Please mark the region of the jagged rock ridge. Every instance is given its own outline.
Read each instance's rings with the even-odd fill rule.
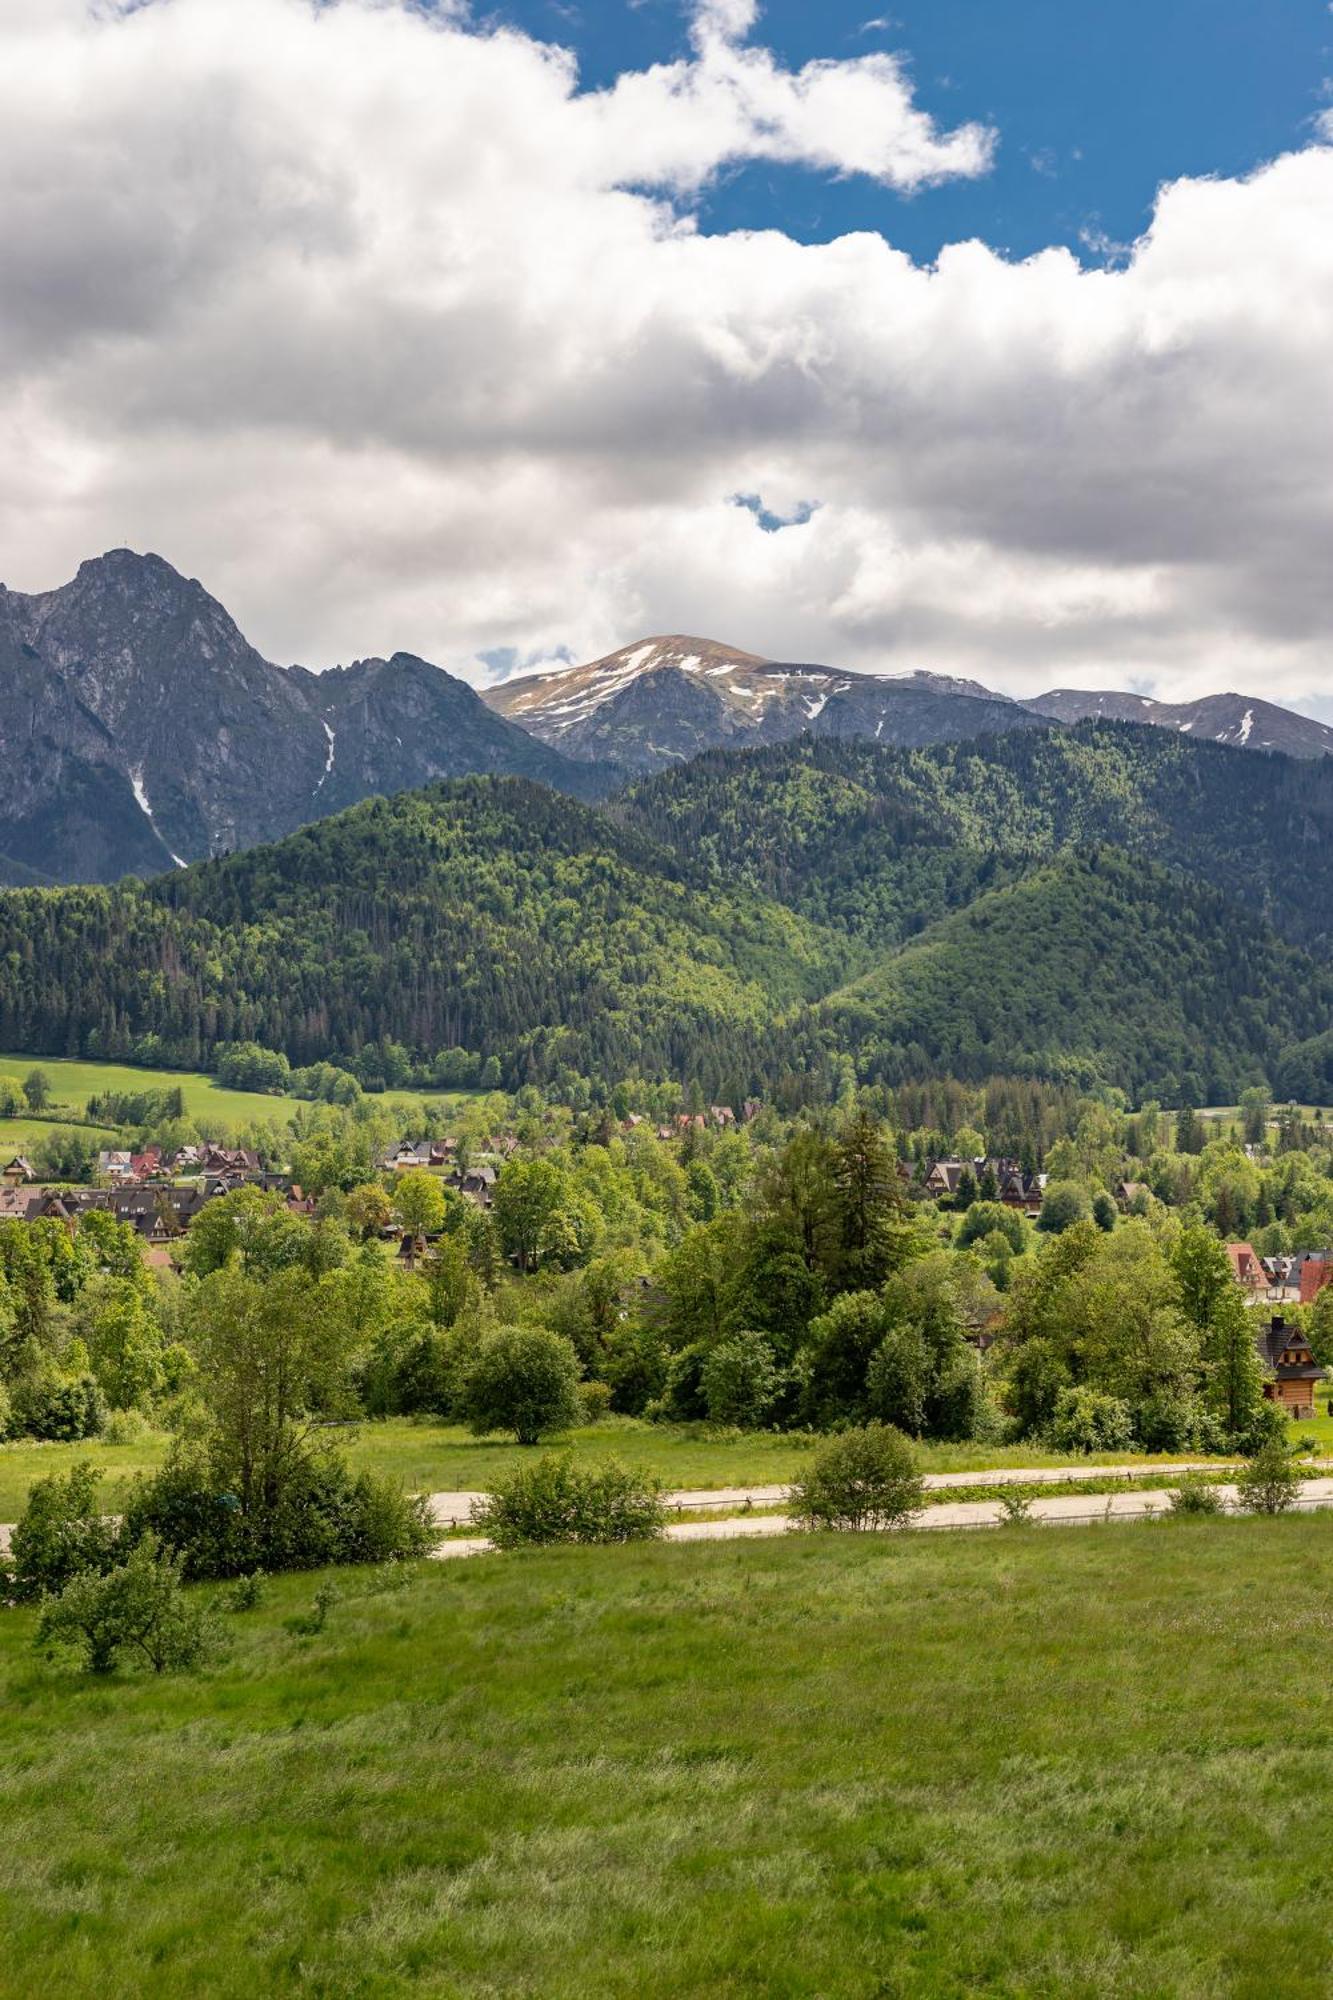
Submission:
[[[0,878],[11,883],[113,879],[130,872],[146,874],[271,839],[364,797],[479,771],[522,775],[587,795],[593,775],[492,712],[467,684],[405,652],[321,674],[277,666],[255,651],[218,600],[159,557],[118,550],[84,563],[69,585],[32,596],[0,588]]]

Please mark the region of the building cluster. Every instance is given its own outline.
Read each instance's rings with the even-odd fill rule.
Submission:
[[[151,1144],[138,1153],[120,1149],[105,1149],[97,1154],[97,1177],[115,1186],[140,1186],[198,1177],[208,1181],[226,1180],[239,1187],[263,1172],[259,1154],[248,1148],[229,1148],[207,1142],[169,1150]]]
[[[947,1158],[935,1160],[926,1170],[922,1184],[926,1193],[937,1200],[956,1200],[961,1190],[967,1188],[970,1176],[971,1189],[979,1199],[996,1201],[1034,1218],[1040,1210],[1047,1181],[1046,1174],[1027,1171],[1017,1159],[998,1156],[983,1156],[973,1159]]]
[[[1333,1282],[1333,1251],[1326,1250],[1262,1257],[1246,1242],[1232,1242],[1225,1246],[1235,1279],[1253,1299],[1279,1303],[1308,1305],[1312,1303],[1326,1284]]]

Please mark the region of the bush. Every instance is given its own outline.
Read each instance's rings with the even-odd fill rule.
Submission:
[[[485,1500],[473,1504],[473,1521],[503,1550],[527,1545],[617,1543],[659,1537],[666,1519],[659,1482],[646,1480],[616,1460],[580,1465],[569,1454],[547,1453],[531,1466],[521,1466],[499,1482]]]
[[[215,1627],[209,1605],[188,1602],[182,1586],[182,1557],[163,1550],[155,1537],[147,1534],[130,1549],[123,1562],[107,1570],[84,1569],[70,1579],[58,1597],[46,1600],[38,1627],[35,1643],[49,1650],[68,1648],[78,1653],[87,1672],[104,1675],[114,1670],[119,1654],[127,1650],[158,1673],[195,1666],[214,1645]]]
[[[999,1494],[1002,1524],[1016,1526],[1032,1525],[1033,1520],[1031,1496],[1016,1487],[1004,1487]]]
[[[816,1451],[811,1468],[791,1489],[790,1510],[792,1518],[812,1528],[862,1530],[907,1527],[924,1503],[924,1490],[913,1445],[904,1434],[890,1426],[874,1423],[832,1437]]]
[[[646,1406],[645,1414],[651,1421],[674,1423],[698,1423],[707,1421],[708,1413],[702,1385],[702,1374],[708,1351],[704,1343],[697,1341],[672,1354],[666,1366],[661,1393]]]
[[[152,1432],[153,1427],[140,1410],[131,1408],[111,1411],[100,1434],[103,1443],[113,1445],[126,1445],[140,1441]]]
[[[475,1435],[496,1431],[512,1431],[519,1445],[536,1445],[544,1435],[569,1429],[579,1422],[582,1414],[577,1391],[581,1368],[571,1342],[540,1327],[504,1327],[486,1338],[463,1380],[463,1411]]]
[[[1159,1388],[1143,1399],[1134,1412],[1133,1428],[1143,1449],[1150,1452],[1176,1452],[1195,1447],[1200,1432],[1203,1413],[1197,1399],[1170,1388]]]
[[[136,1482],[126,1507],[126,1531],[133,1539],[150,1532],[182,1555],[187,1579],[237,1577],[261,1568],[270,1573],[338,1565],[382,1562],[391,1558],[427,1555],[440,1539],[424,1496],[410,1497],[392,1483],[365,1472],[355,1474],[333,1453],[320,1453],[294,1468],[278,1504],[245,1513],[235,1493],[220,1487],[205,1455],[178,1447],[158,1474]]]
[[[985,1244],[990,1237],[998,1235],[1014,1256],[1022,1255],[1026,1247],[1027,1233],[1024,1217],[1016,1210],[994,1201],[981,1201],[969,1208],[961,1220],[955,1240],[957,1249],[964,1250],[979,1244]]]
[[[740,1331],[716,1344],[705,1356],[700,1371],[700,1384],[710,1421],[751,1429],[761,1426],[771,1414],[785,1382],[769,1343],[758,1333]]]
[[[1182,1475],[1176,1488],[1170,1493],[1169,1502],[1170,1511],[1175,1515],[1189,1517],[1215,1517],[1225,1512],[1225,1501],[1217,1488],[1204,1473],[1189,1473]]]
[[[13,1391],[9,1425],[12,1435],[52,1442],[77,1442],[102,1434],[109,1410],[102,1392],[90,1373],[73,1378],[44,1374],[19,1385]]]
[[[1085,1190],[1077,1183],[1068,1181],[1052,1182],[1046,1188],[1036,1227],[1046,1234],[1061,1234],[1073,1225],[1090,1217],[1091,1205]]]
[[[300,1614],[285,1621],[288,1630],[301,1636],[315,1636],[325,1629],[329,1611],[342,1599],[335,1583],[327,1581],[317,1588],[313,1598],[310,1613]]]
[[[612,1389],[608,1383],[595,1378],[580,1382],[576,1388],[584,1424],[598,1423],[610,1413]]]
[[[99,1490],[102,1474],[86,1462],[78,1462],[65,1475],[50,1475],[33,1483],[22,1515],[12,1532],[7,1586],[18,1600],[28,1603],[62,1591],[74,1576],[87,1570],[98,1574],[113,1568],[125,1545],[121,1527],[101,1511]]]
[[[241,1614],[257,1609],[263,1601],[265,1593],[265,1578],[262,1569],[257,1569],[238,1579],[226,1596],[226,1607],[231,1613]]]
[[[1299,1497],[1300,1471],[1283,1443],[1272,1441],[1263,1446],[1239,1475],[1237,1482],[1237,1505],[1243,1511],[1257,1514],[1276,1515],[1294,1508]]]
[[[1267,1445],[1279,1445],[1285,1450],[1289,1434],[1289,1421],[1279,1403],[1266,1399],[1259,1403],[1245,1429],[1235,1440],[1235,1447],[1247,1457],[1256,1457]]]
[[[1129,1448],[1133,1438],[1132,1420],[1128,1404],[1118,1398],[1084,1387],[1062,1389],[1057,1396],[1049,1429],[1050,1444],[1057,1450],[1087,1454],[1099,1451],[1114,1451]]]

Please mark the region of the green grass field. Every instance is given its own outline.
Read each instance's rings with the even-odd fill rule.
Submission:
[[[850,2000],[978,1995],[1076,2000],[1320,2000],[1328,1991],[1326,1816],[1333,1738],[1316,1696],[1327,1652],[1333,1520],[1298,1518],[942,1537],[846,1537],[558,1552],[423,1567],[401,1592],[369,1595],[371,1580],[351,1572],[322,1635],[300,1638],[283,1621],[311,1603],[312,1578],[283,1579],[259,1611],[227,1619],[231,1655],[197,1676],[90,1683],[32,1653],[33,1614],[0,1612],[0,1986],[9,2000],[312,1994],[332,2000],[534,1995],[543,2000]]]
[[[119,1064],[0,1054],[0,1073],[22,1078],[34,1067],[42,1068],[50,1081],[54,1106],[68,1106],[81,1114],[89,1096],[103,1091],[130,1092],[181,1087],[187,1116],[209,1129],[261,1122],[286,1126],[299,1100],[260,1093],[224,1089],[204,1073],[151,1069]],[[458,1107],[472,1100],[470,1093],[389,1091],[374,1100],[395,1108],[423,1103]],[[22,1125],[26,1134],[32,1121],[0,1120],[0,1145],[10,1145],[8,1133]]]
[[[55,1119],[19,1118],[0,1118],[0,1151],[6,1160],[15,1153],[27,1153],[37,1146],[65,1121]],[[78,1127],[101,1146],[113,1147],[119,1143],[120,1135],[116,1129],[105,1127],[87,1127],[82,1124],[82,1107],[79,1107]],[[4,1064],[0,1060],[0,1072]]]
[[[580,1456],[616,1455],[635,1468],[662,1479],[669,1490],[786,1483],[799,1476],[814,1441],[807,1436],[758,1433],[711,1436],[699,1429],[614,1419],[576,1431],[560,1441]],[[501,1438],[476,1439],[460,1426],[388,1419],[331,1432],[353,1464],[399,1479],[411,1491],[488,1489],[496,1477],[532,1454]],[[169,1445],[165,1435],[153,1433],[134,1443],[59,1445],[19,1442],[0,1445],[0,1523],[17,1519],[32,1481],[85,1457],[105,1471],[108,1504],[115,1505],[129,1477],[159,1465]],[[998,1447],[970,1444],[924,1446],[920,1457],[927,1473],[1067,1465],[1070,1457],[1029,1445]],[[1152,1465],[1161,1461],[1140,1453],[1098,1454],[1077,1463],[1090,1469],[1109,1463]],[[1333,1422],[1321,1421],[1333,1453]],[[1316,1435],[1321,1425],[1297,1426],[1301,1435]]]

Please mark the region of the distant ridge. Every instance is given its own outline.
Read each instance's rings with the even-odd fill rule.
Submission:
[[[677,634],[644,639],[590,663],[513,680],[485,691],[494,710],[569,756],[591,760],[610,758],[630,772],[662,769],[713,747],[775,744],[807,731],[818,736],[865,736],[890,746],[913,747],[1039,724],[1024,707],[972,683],[923,672],[881,676],[846,672],[823,665],[772,660],[714,641]]]
[[[1165,703],[1147,697],[1110,691],[1054,690],[1025,704],[1031,710],[1065,724],[1099,718],[1157,726],[1236,747],[1310,758],[1333,754],[1333,727],[1263,700],[1234,693],[1212,695],[1185,703]]]
[[[1060,689],[1026,701],[1013,700],[977,682],[920,670],[878,675],[771,659],[708,639],[671,635],[644,639],[592,662],[510,680],[485,692],[493,709],[571,757],[594,761],[609,757],[636,773],[661,769],[711,748],[774,744],[806,732],[819,736],[864,736],[891,746],[916,747],[1033,726],[1034,720],[1069,724],[1098,717],[1166,728],[1229,745],[1310,759],[1333,753],[1333,727],[1259,699],[1228,693],[1176,705],[1129,693]]]

